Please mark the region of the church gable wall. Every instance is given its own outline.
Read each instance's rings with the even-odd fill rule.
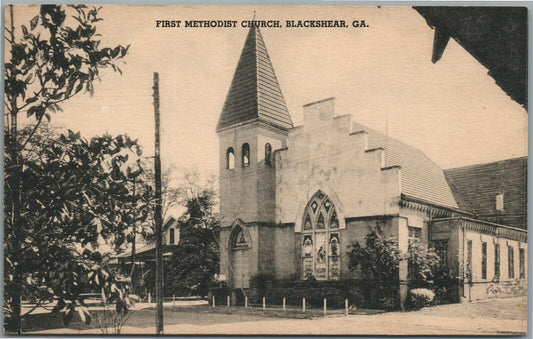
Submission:
[[[324,101],[304,106],[304,125],[289,131],[288,149],[277,153],[276,160],[276,221],[281,223],[294,222],[298,228],[305,205],[318,189],[328,189],[336,194],[340,202],[345,218],[397,214],[400,191],[400,168],[396,167],[384,169],[384,154],[382,149],[367,150],[367,135],[361,131],[351,131],[350,116],[334,116],[334,102],[332,98]]]

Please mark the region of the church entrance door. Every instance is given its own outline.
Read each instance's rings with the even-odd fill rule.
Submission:
[[[248,265],[249,249],[234,249],[232,252],[232,282],[234,288],[249,288],[249,274]]]

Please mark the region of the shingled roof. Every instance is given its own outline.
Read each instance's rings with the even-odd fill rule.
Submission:
[[[527,157],[522,157],[489,163],[445,170],[444,173],[459,204],[461,209],[473,211],[480,219],[520,228],[527,228]],[[503,211],[496,211],[496,198],[498,194],[503,194]]]
[[[217,126],[217,131],[243,123],[258,120],[283,129],[293,128],[293,124],[284,99],[259,28],[251,27],[249,31],[228,93]]]
[[[367,132],[368,138],[368,148],[371,149],[380,147],[385,149],[385,167],[396,166],[401,166],[401,193],[408,196],[422,200],[426,202],[445,207],[457,209],[459,206],[456,201],[448,184],[441,168],[419,150],[403,143],[382,133],[359,124],[353,122],[352,127],[353,131],[363,130]]]

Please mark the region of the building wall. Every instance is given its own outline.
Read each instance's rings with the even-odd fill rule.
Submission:
[[[516,240],[503,238],[496,236],[478,233],[470,230],[465,230],[465,241],[472,241],[472,283],[466,282],[464,288],[464,295],[466,300],[475,300],[512,295],[525,295],[527,291],[527,243]],[[487,266],[486,278],[482,278],[482,244],[484,241],[487,245]],[[512,246],[514,253],[513,260],[514,278],[509,277],[509,255],[508,246]],[[497,243],[499,245],[500,257],[499,263],[500,273],[498,278],[495,269],[495,248]],[[524,248],[524,278],[520,278],[520,273],[519,250]],[[465,266],[467,258],[464,258]]]
[[[297,273],[301,271],[299,260],[300,255],[299,248],[299,239],[294,231],[294,224],[287,224],[281,225],[277,224],[272,228],[275,240],[273,246],[273,251],[275,270],[274,274],[277,279],[284,279],[301,278]]]
[[[481,222],[467,221],[458,218],[433,222],[431,232],[432,240],[448,240],[448,262],[452,277],[457,277],[461,282],[458,293],[460,298],[466,301],[470,301],[510,295],[522,295],[527,293],[527,241],[524,234],[517,230],[510,230],[492,225],[488,225]],[[513,246],[513,260],[514,278],[509,277],[508,246]],[[520,279],[520,260],[519,249],[524,249],[524,277]],[[486,243],[486,276],[483,276],[482,251],[483,243]],[[499,265],[500,275],[496,275],[496,253],[495,248],[499,244]],[[472,251],[470,265],[468,263],[468,245],[471,241]],[[468,271],[471,266],[471,275]]]

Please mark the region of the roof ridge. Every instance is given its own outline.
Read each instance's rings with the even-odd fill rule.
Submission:
[[[528,158],[527,154],[526,156],[515,157],[511,158],[498,160],[485,163],[474,164],[470,165],[463,166],[450,168],[447,169],[443,169],[443,171],[452,171],[456,170],[467,169],[476,167],[485,166],[496,164],[509,161],[524,159]]]

